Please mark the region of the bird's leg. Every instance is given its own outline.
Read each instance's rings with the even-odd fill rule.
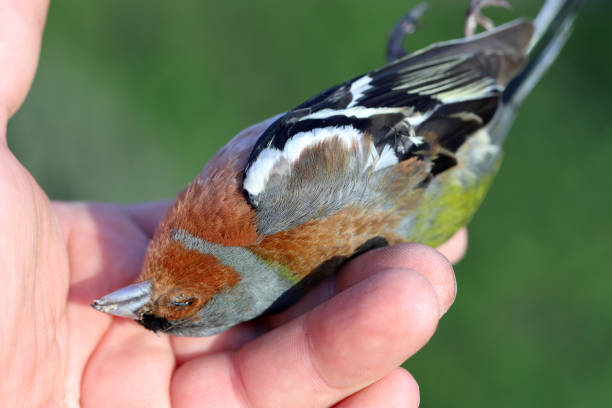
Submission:
[[[466,19],[465,28],[465,36],[470,37],[474,35],[479,25],[488,30],[494,28],[493,22],[482,14],[482,9],[490,6],[503,7],[509,9],[511,8],[511,4],[506,0],[471,0]]]
[[[390,63],[408,54],[402,45],[403,40],[409,35],[416,31],[418,21],[424,13],[429,7],[427,3],[420,3],[412,9],[400,19],[397,22],[389,34],[387,45],[387,62]]]

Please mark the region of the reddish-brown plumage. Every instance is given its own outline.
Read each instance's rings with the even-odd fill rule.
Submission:
[[[240,246],[254,243],[258,238],[256,230],[255,212],[247,202],[242,191],[242,168],[238,158],[234,158],[222,167],[213,169],[205,180],[199,177],[182,192],[177,199],[171,212],[164,222],[169,228],[180,229],[209,242],[218,243],[230,246]]]
[[[401,237],[389,230],[389,226],[395,224],[399,219],[392,211],[369,211],[363,208],[352,206],[343,209],[332,216],[318,220],[311,220],[292,229],[267,236],[261,243],[247,248],[264,259],[287,267],[300,278],[304,277],[324,262],[336,257],[349,257],[354,254],[357,249],[369,240],[379,236],[386,239],[391,244],[401,241]]]
[[[256,225],[255,212],[244,196],[242,186],[244,168],[254,143],[274,118],[272,118],[242,131],[210,160],[196,179],[181,192],[158,227],[154,241],[160,232],[182,229],[192,235],[210,242],[231,246],[243,246],[254,244],[258,239]]]
[[[160,317],[164,317],[170,320],[183,319],[191,316],[197,312],[201,306],[215,294],[234,286],[240,281],[241,277],[233,268],[221,264],[214,256],[201,253],[195,250],[187,250],[179,242],[171,240],[169,236],[164,236],[154,241],[148,251],[148,255],[144,264],[142,278],[144,280],[152,279],[154,293],[151,312]],[[178,308],[170,306],[170,302],[174,299],[189,301],[191,305]]]
[[[424,188],[417,188],[424,180],[431,176],[429,172],[429,164],[417,157],[413,157],[397,164],[392,170],[388,176],[388,180],[384,181],[385,189],[385,194],[389,199],[389,204],[393,203],[394,213],[402,218],[419,206],[424,192]]]

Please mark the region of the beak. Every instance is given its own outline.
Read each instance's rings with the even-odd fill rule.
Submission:
[[[137,311],[145,305],[150,302],[152,295],[152,284],[149,279],[148,281],[139,282],[122,288],[103,297],[94,301],[91,306],[97,310],[106,313],[118,316],[127,317],[135,320],[139,319]]]

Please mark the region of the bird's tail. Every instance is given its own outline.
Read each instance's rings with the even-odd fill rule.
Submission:
[[[503,93],[502,98],[505,105],[501,116],[494,126],[497,127],[491,132],[500,143],[512,124],[518,108],[556,59],[571,33],[574,20],[583,0],[547,0],[534,20],[535,30],[529,47],[527,63],[519,75],[512,80],[506,87]]]

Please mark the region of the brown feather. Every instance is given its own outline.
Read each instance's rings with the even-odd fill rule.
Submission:
[[[236,246],[253,244],[257,239],[255,212],[246,199],[242,190],[243,170],[253,145],[259,136],[275,118],[271,118],[241,132],[231,141],[214,155],[196,179],[180,193],[160,224],[153,239],[158,240],[161,233],[169,233],[174,229],[182,229],[190,234],[211,242],[225,245]]]
[[[312,220],[287,231],[282,231],[264,238],[261,243],[247,248],[265,260],[285,266],[299,278],[303,278],[325,262],[335,257],[351,257],[357,249],[370,239],[381,236],[391,244],[401,241],[401,237],[387,228],[399,221],[399,217],[391,211],[381,212],[372,211],[354,206],[343,209],[331,216],[318,220]]]
[[[241,276],[231,267],[221,264],[214,256],[201,253],[195,250],[188,250],[179,243],[166,236],[153,242],[148,251],[148,255],[143,266],[143,273],[141,279],[146,280],[151,279],[153,284],[153,299],[148,312],[172,320],[188,318],[197,312],[201,306],[217,294],[234,286],[241,280]],[[189,306],[174,307],[169,303],[176,297],[192,302]]]

